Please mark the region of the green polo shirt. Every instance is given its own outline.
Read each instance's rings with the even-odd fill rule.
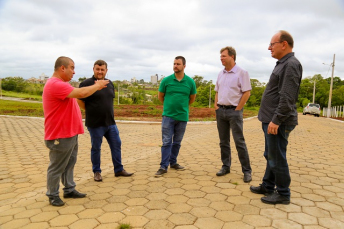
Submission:
[[[196,94],[196,86],[194,80],[188,76],[184,74],[184,78],[180,81],[176,80],[175,73],[171,75],[166,77],[162,80],[160,84],[159,91],[160,92],[165,94],[164,98],[163,111],[163,116],[166,116],[178,121],[188,121],[189,117],[189,105],[190,95]]]

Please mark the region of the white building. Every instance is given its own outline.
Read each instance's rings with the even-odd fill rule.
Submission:
[[[131,83],[136,83],[137,81],[135,77],[131,78]]]
[[[156,75],[151,76],[151,83],[153,84],[157,84],[158,80],[158,74],[154,74]]]

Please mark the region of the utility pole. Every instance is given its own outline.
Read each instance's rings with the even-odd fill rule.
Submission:
[[[210,86],[209,89],[209,109],[211,106],[211,84],[208,86]]]
[[[315,91],[316,83],[316,79],[314,79],[314,83],[313,94],[313,102],[312,102],[314,105],[315,101]]]
[[[329,98],[328,105],[327,118],[331,117],[330,116],[331,110],[331,103],[332,95],[333,79],[334,73],[335,59],[335,55],[334,53],[333,59],[333,63],[330,65],[332,65],[332,69],[331,82],[330,87]]]
[[[120,88],[120,84],[118,82],[118,104],[119,106],[119,102]]]

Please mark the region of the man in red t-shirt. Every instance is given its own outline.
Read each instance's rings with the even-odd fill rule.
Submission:
[[[82,88],[74,88],[68,83],[72,78],[75,73],[74,69],[75,67],[73,60],[67,57],[62,56],[57,59],[55,63],[54,75],[46,82],[43,92],[43,106],[45,121],[45,144],[49,149],[49,155],[50,161],[47,172],[47,192],[46,194],[49,198],[49,203],[54,206],[63,206],[64,202],[59,198],[59,184],[61,179],[64,189],[64,198],[83,198],[87,194],[79,193],[75,188],[76,185],[73,179],[73,170],[77,159],[78,145],[78,134],[84,133],[80,109],[79,108],[75,98],[82,98],[87,97],[99,90],[105,88],[109,81],[107,80],[96,81],[94,85]]]

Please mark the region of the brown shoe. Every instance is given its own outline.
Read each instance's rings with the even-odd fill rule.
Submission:
[[[120,172],[116,172],[115,175],[117,177],[121,176],[128,177],[133,175],[135,173],[130,173],[126,172],[124,169]]]
[[[96,172],[95,174],[94,172],[94,181],[99,182],[103,181],[102,180],[102,177],[100,172]]]

